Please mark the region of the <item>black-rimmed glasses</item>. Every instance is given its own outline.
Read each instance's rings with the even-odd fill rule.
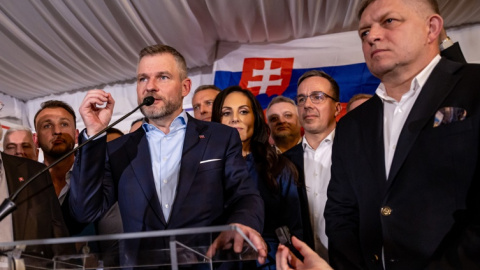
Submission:
[[[327,94],[321,91],[315,91],[310,94],[311,95],[305,96],[307,95],[298,95],[295,97],[295,101],[298,107],[299,106],[304,106],[305,102],[306,102],[307,98],[310,98],[311,102],[315,104],[323,103],[327,98],[329,98],[336,102],[338,102],[338,100]]]

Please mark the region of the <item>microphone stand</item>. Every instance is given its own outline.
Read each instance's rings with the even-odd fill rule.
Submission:
[[[132,114],[144,105],[149,106],[153,104],[155,100],[152,96],[144,97],[144,101],[133,110],[119,119],[113,123],[109,125],[96,134],[91,137],[81,144],[76,147],[54,162],[40,171],[36,174],[28,179],[14,194],[4,200],[0,206],[0,222],[8,215],[14,211],[17,207],[14,201],[20,192],[33,181],[39,176],[44,173],[82,147],[102,134],[108,129],[114,126]]]

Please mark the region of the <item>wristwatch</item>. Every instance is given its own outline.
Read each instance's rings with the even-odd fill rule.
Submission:
[[[439,46],[441,52],[442,51],[448,48],[454,44],[454,42],[450,39],[451,38],[447,36],[440,44]]]

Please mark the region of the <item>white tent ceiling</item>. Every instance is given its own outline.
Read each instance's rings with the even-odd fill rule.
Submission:
[[[357,22],[355,14],[360,0],[132,0],[43,0],[1,0],[0,5],[0,92],[25,101],[34,98],[80,89],[85,89],[104,84],[132,80],[135,72],[138,51],[147,45],[158,43],[168,44],[178,49],[185,57],[189,68],[211,66],[214,62],[218,41],[245,43],[278,42],[339,32],[355,30]],[[480,0],[438,0],[447,27],[480,23]]]

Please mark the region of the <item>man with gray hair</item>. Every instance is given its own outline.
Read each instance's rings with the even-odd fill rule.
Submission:
[[[288,150],[301,142],[301,128],[298,116],[297,107],[292,99],[284,96],[277,96],[271,100],[266,110],[267,122],[271,131],[271,137],[275,144],[276,151],[280,154]]]
[[[466,64],[451,61],[440,56],[439,36],[443,28],[443,19],[439,14],[438,4],[433,0],[367,0],[360,4],[358,32],[367,66],[372,74],[381,80],[374,96],[359,107],[345,115],[337,126],[332,156],[331,180],[328,189],[328,199],[325,210],[326,227],[329,240],[330,263],[336,269],[480,269],[480,133],[480,65]]]
[[[213,102],[218,94],[222,90],[214,85],[200,85],[194,92],[192,99],[192,105],[195,118],[200,120],[207,121],[211,121],[212,109]]]
[[[39,151],[34,142],[32,132],[29,128],[22,126],[19,127],[13,127],[8,129],[3,140],[3,145],[4,153],[12,155],[26,158],[37,161]]]

